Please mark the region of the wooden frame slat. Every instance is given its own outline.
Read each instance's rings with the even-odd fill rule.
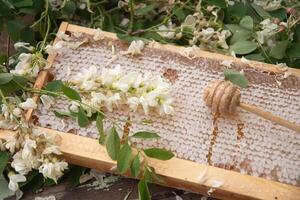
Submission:
[[[211,166],[209,166],[178,158],[172,158],[171,160],[165,161],[161,161],[154,159],[149,159],[148,163],[155,168],[157,173],[164,177],[165,182],[160,184],[207,195],[207,191],[212,187],[212,180],[219,181],[223,184],[213,192],[211,196],[222,199],[256,199],[293,200],[300,199],[300,188],[298,187],[244,174]],[[104,147],[98,143],[98,140],[45,128],[37,127],[39,129],[55,135],[60,138],[59,145],[65,159],[70,163],[114,173],[113,170],[117,164],[109,158]],[[59,31],[80,32],[93,35],[96,30],[62,22]],[[233,60],[241,63],[240,59],[218,54],[202,51],[197,52],[200,57],[210,58],[224,60]],[[280,73],[283,71],[274,65],[257,62],[251,62],[250,66],[258,69]],[[184,48],[171,45],[164,45],[154,42],[152,47],[166,50],[176,52],[182,51]],[[36,81],[35,87],[41,88],[45,82],[49,79],[49,73],[42,71]],[[15,133],[12,131],[4,130],[0,130],[0,138],[6,138]],[[104,36],[113,39],[117,39],[115,33],[103,32]],[[300,77],[300,70],[294,69],[288,69],[295,76]],[[49,65],[52,65],[55,55],[48,57]],[[26,115],[26,119],[30,119],[33,111],[31,109]],[[199,182],[198,177],[204,174],[204,178]],[[38,96],[34,98],[38,101]],[[125,175],[130,177],[130,173]],[[58,41],[57,37],[54,42]]]
[[[262,178],[245,175],[232,171],[205,165],[182,159],[176,158],[166,161],[161,161],[149,158],[148,163],[155,168],[157,173],[162,176],[165,182],[160,184],[207,195],[207,191],[211,188],[211,181],[214,180],[224,183],[212,193],[212,196],[221,199],[269,199],[286,200],[299,199],[300,195],[300,191],[299,187],[284,184],[268,180]],[[107,154],[105,147],[99,144],[98,140],[45,128],[37,127],[42,131],[56,135],[59,139],[58,143],[65,159],[70,163],[105,171],[115,173],[116,162],[111,160]],[[2,130],[0,136],[0,138],[5,138],[15,133],[12,131],[6,131]],[[199,183],[198,178],[204,173],[203,182]],[[126,175],[130,177],[127,173]]]

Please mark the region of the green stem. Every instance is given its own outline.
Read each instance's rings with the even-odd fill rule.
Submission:
[[[134,15],[134,0],[130,0],[129,5],[130,3],[130,20],[129,31],[132,32],[133,31],[133,27]]]

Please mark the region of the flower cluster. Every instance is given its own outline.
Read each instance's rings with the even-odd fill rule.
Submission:
[[[90,116],[94,110],[90,108],[92,107],[100,109],[105,108],[109,111],[112,111],[114,107],[117,107],[121,105],[127,105],[132,111],[136,111],[140,105],[146,114],[149,114],[150,109],[156,109],[160,115],[171,114],[173,110],[172,103],[173,99],[170,95],[170,89],[171,85],[160,76],[149,73],[142,75],[141,73],[133,72],[126,74],[123,73],[119,65],[112,69],[103,69],[100,74],[96,66],[92,66],[88,69],[83,69],[83,71],[71,79],[70,83],[83,94],[83,102],[91,107],[86,108],[89,112]],[[76,102],[70,107],[76,110]]]
[[[164,25],[159,26],[157,32],[163,37],[169,39],[181,39],[183,34],[188,34],[192,37],[189,41],[189,45],[198,45],[202,49],[206,49],[210,50],[215,49],[229,49],[226,39],[231,36],[231,32],[228,30],[224,30],[218,27],[216,21],[218,16],[217,15],[218,7],[211,6],[206,9],[214,16],[214,21],[210,21],[204,14],[203,12],[197,12],[192,15],[187,15],[184,21],[180,26],[181,27],[177,27],[170,21],[168,22],[168,26]]]
[[[46,60],[44,59],[42,54],[38,52],[35,53],[21,53],[18,58],[18,62],[14,70],[11,70],[11,73],[29,78],[33,78],[37,77],[39,70],[46,66]]]
[[[7,129],[16,130],[16,134],[4,139],[0,139],[0,151],[8,151],[13,155],[10,164],[11,168],[8,174],[9,180],[9,189],[16,193],[17,197],[21,197],[22,193],[19,189],[19,183],[27,181],[26,175],[33,170],[37,170],[46,178],[52,179],[56,182],[58,178],[62,176],[63,172],[68,166],[67,162],[62,161],[57,158],[61,153],[58,147],[55,143],[55,137],[39,129],[33,127],[25,121],[23,114],[24,111],[35,108],[38,106],[32,98],[28,98],[23,102],[16,98],[7,98],[1,106],[1,114],[0,119],[1,128]]]

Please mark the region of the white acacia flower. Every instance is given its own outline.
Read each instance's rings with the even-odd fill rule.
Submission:
[[[134,41],[136,40],[132,41],[129,47],[128,46],[127,54],[136,55],[137,55],[141,54],[141,50],[144,48],[145,44],[142,40],[140,40]]]
[[[47,147],[43,150],[42,154],[44,155],[53,154],[60,155],[62,154],[58,146],[54,145],[52,145]]]
[[[127,92],[131,87],[134,88],[138,88],[141,83],[142,79],[142,77],[140,73],[135,72],[131,72],[123,76],[117,81],[112,84],[113,88],[115,88],[122,91],[123,92]]]
[[[100,28],[97,28],[95,31],[93,38],[95,41],[101,40],[104,39],[103,32]]]
[[[127,18],[123,18],[120,24],[120,26],[126,27],[129,23],[131,21]]]
[[[14,74],[21,75],[21,76],[25,75],[30,74],[31,70],[31,66],[32,54],[28,53],[21,53],[18,58],[19,61],[14,70],[11,70],[11,73]]]
[[[108,86],[112,85],[113,82],[117,80],[121,77],[122,73],[120,65],[118,65],[115,68],[111,69],[103,69],[103,70],[101,74],[101,78],[102,82],[103,85]]]
[[[113,106],[117,106],[118,108],[119,102],[121,99],[120,94],[118,93],[114,93],[116,94],[113,94],[109,96],[106,97],[108,98],[104,101],[106,102],[104,103],[106,108],[111,112],[112,112],[113,108]]]
[[[262,25],[261,31],[258,31],[256,32],[258,41],[262,44],[263,44],[271,37],[277,33],[279,26],[271,21],[270,19],[266,19],[259,23]]]
[[[209,27],[210,28],[202,29],[202,31],[200,33],[204,38],[208,40],[214,35],[215,31],[213,28]]]
[[[17,128],[17,124],[11,121],[5,120],[0,120],[0,128],[2,129],[11,130],[15,130]]]
[[[251,63],[250,60],[246,59],[243,55],[241,58],[241,62],[246,64],[250,64]]]
[[[13,160],[11,164],[11,165],[14,169],[14,170],[22,175],[25,175],[29,173],[32,169],[32,165],[31,160],[33,158],[23,158],[22,155],[22,149],[13,156]]]
[[[136,111],[139,105],[139,103],[140,103],[138,98],[136,97],[130,97],[129,99],[128,97],[127,104],[128,104],[130,109],[134,112]]]
[[[35,48],[32,46],[29,45],[31,44],[24,42],[18,42],[14,44],[14,48],[17,50],[19,50],[21,48],[27,49],[28,51],[33,52]]]
[[[64,33],[65,32],[58,31],[56,35],[57,37],[58,38],[65,41],[70,41],[70,36]]]
[[[40,99],[42,103],[45,107],[47,109],[51,108],[52,106],[55,102],[55,98],[51,96],[47,95],[44,95],[44,94],[40,96]]]
[[[17,117],[21,117],[22,114],[22,110],[19,108],[14,108],[13,110],[13,114]]]
[[[91,95],[91,99],[90,104],[92,107],[101,108],[102,106],[102,105],[106,99],[106,96],[103,94],[99,92],[92,92]]]
[[[60,161],[62,162],[44,162],[39,168],[39,172],[42,173],[45,178],[49,178],[57,182],[58,179],[63,175],[63,171],[68,168],[68,164],[66,162]]]
[[[223,184],[223,182],[219,180],[211,180],[210,183],[211,183],[211,187],[216,188],[218,188],[222,186]]]
[[[71,105],[69,107],[70,110],[74,112],[78,112],[79,108],[79,106],[80,106],[78,102],[72,101],[71,100]]]
[[[175,31],[172,30],[174,26],[170,20],[168,23],[168,26],[164,25],[162,25],[158,27],[158,31],[157,33],[163,37],[169,39],[174,39],[175,37],[175,33],[176,35]]]
[[[229,68],[233,67],[231,66],[233,62],[234,61],[229,60],[225,60],[221,62],[221,66],[222,65],[226,67]]]
[[[37,105],[35,101],[31,98],[27,98],[26,101],[19,104],[19,107],[25,110],[34,109],[38,108],[37,107]]]
[[[72,80],[72,82],[78,85],[80,89],[81,89],[86,91],[95,89],[99,86],[100,78],[98,74],[98,72],[96,66],[92,65],[89,69],[83,69],[82,72],[78,73]]]
[[[162,96],[164,97],[159,97],[159,104],[160,106],[159,111],[160,115],[168,115],[173,113],[173,106],[172,108],[173,99],[170,97],[166,95]]]
[[[10,119],[10,115],[9,110],[6,104],[2,104],[1,109],[2,115],[4,116],[5,120],[9,120]]]
[[[253,3],[262,7],[264,8],[262,9],[269,11],[273,11],[278,9],[282,7],[281,6],[282,0],[254,0],[254,2]]]
[[[18,145],[18,142],[14,136],[11,136],[7,138],[5,144],[6,149],[7,149],[12,153],[14,153],[17,145]]]
[[[187,47],[183,49],[184,50],[180,52],[181,54],[182,55],[190,59],[192,59],[196,58],[198,53],[200,50],[200,48],[195,45],[191,46],[193,47]]]
[[[9,181],[8,188],[12,191],[17,192],[15,191],[19,190],[19,186],[18,183],[23,182],[27,181],[26,180],[26,177],[24,175],[18,174],[11,174],[7,175],[9,176]]]
[[[17,50],[20,48],[28,47],[30,44],[26,42],[17,42],[14,44],[14,48]]]
[[[36,149],[37,146],[36,141],[29,138],[26,138],[23,144],[22,157],[24,159],[30,159],[32,157],[33,153],[33,149]]]
[[[229,47],[227,43],[226,40],[230,35],[231,37],[231,32],[228,30],[222,30],[221,33],[219,33],[217,34],[218,38],[218,42],[217,42],[222,48],[226,49],[230,48]]]
[[[45,48],[46,53],[50,54],[48,55],[53,54],[61,54],[63,52],[64,48],[66,42],[62,40],[60,41],[59,41],[53,45],[47,45]]]

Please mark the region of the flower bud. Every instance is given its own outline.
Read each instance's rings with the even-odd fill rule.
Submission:
[[[181,39],[182,37],[182,32],[180,32],[176,34],[176,39]]]

